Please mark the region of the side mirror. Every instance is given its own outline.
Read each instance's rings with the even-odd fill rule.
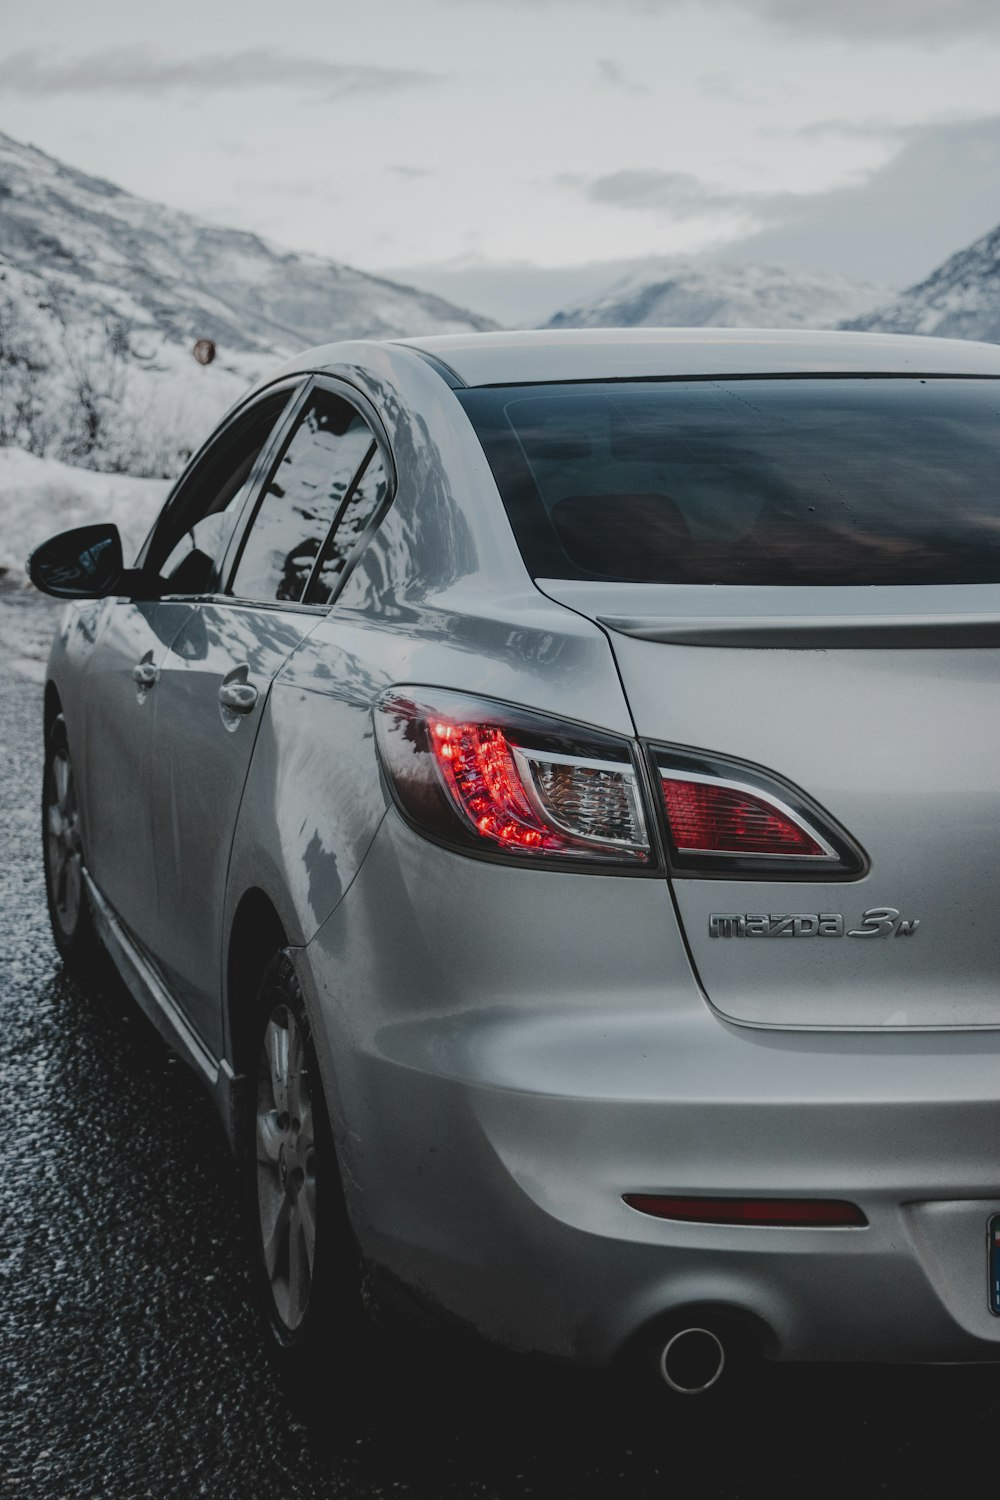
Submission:
[[[57,598],[70,600],[99,599],[115,593],[150,595],[149,581],[138,571],[124,568],[120,535],[115,524],[105,523],[77,528],[57,535],[42,544],[32,552],[27,564],[28,577],[38,589]]]

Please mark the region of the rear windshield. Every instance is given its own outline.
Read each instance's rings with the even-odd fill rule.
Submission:
[[[526,563],[534,576],[643,582],[793,585],[1000,582],[1000,381],[991,379],[873,378],[632,382],[523,386],[457,392],[485,449]]]

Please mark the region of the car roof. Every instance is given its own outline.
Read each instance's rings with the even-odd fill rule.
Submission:
[[[585,380],[787,374],[1000,375],[1000,345],[899,334],[841,332],[806,330],[604,328],[432,336],[397,341],[426,355],[455,377],[455,384],[474,386]]]
[[[432,336],[387,341],[357,340],[318,346],[301,351],[279,368],[268,372],[238,403],[240,407],[277,381],[314,371],[350,375],[350,370],[379,369],[385,375],[395,360],[418,357],[430,363],[453,388],[625,379],[759,377],[771,375],[944,375],[1000,377],[1000,345],[911,335],[803,330],[601,328],[590,330],[544,330]]]

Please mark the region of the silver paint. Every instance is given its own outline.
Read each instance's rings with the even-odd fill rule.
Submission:
[[[235,1038],[248,996],[225,992],[232,928],[246,898],[266,896],[280,920],[305,997],[353,1224],[365,1253],[439,1306],[508,1345],[606,1364],[648,1320],[695,1303],[746,1312],[767,1324],[781,1359],[1000,1360],[1000,1327],[984,1305],[983,1224],[1000,1203],[996,1101],[1000,1096],[1000,926],[989,919],[998,883],[997,654],[948,622],[1000,618],[1000,588],[735,591],[535,582],[527,575],[484,455],[453,391],[412,345],[354,343],[303,353],[284,373],[324,370],[359,390],[383,423],[399,480],[396,497],[332,607],[323,614],[210,600],[87,603],[67,609],[49,661],[79,779],[87,887],[98,925],[131,989],[232,1115]],[[490,696],[586,724],[746,760],[801,787],[862,843],[873,865],[861,881],[684,879],[522,868],[450,852],[409,830],[389,802],[374,753],[371,706],[386,687],[405,682]],[[882,336],[640,331],[428,339],[425,346],[469,383],[649,375],[874,371],[1000,374],[998,348]],[[870,1226],[859,1232],[676,1224],[632,1213],[623,1192],[846,1198],[863,1208]],[[773,914],[804,935],[915,933],[915,941],[713,942],[710,918],[770,924]],[[755,643],[745,624],[766,615],[788,648]],[[725,644],[678,645],[683,628],[729,630]],[[277,1178],[299,1147],[281,1126]],[[223,701],[221,687],[255,687],[254,703]]]

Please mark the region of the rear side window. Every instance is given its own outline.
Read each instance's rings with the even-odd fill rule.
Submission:
[[[306,405],[264,491],[243,546],[232,583],[232,593],[247,600],[299,602],[302,598],[332,524],[354,489],[355,478],[372,457],[374,441],[371,429],[353,406],[329,392],[318,389]]]
[[[371,520],[388,493],[388,480],[382,459],[373,443],[364,464],[346,494],[327,540],[312,578],[306,600],[310,603],[325,604],[330,602],[343,570]]]
[[[635,382],[485,389],[457,393],[482,441],[528,567],[534,576],[642,582],[776,585],[967,583],[1000,582],[1000,381],[975,379],[860,378]]]

